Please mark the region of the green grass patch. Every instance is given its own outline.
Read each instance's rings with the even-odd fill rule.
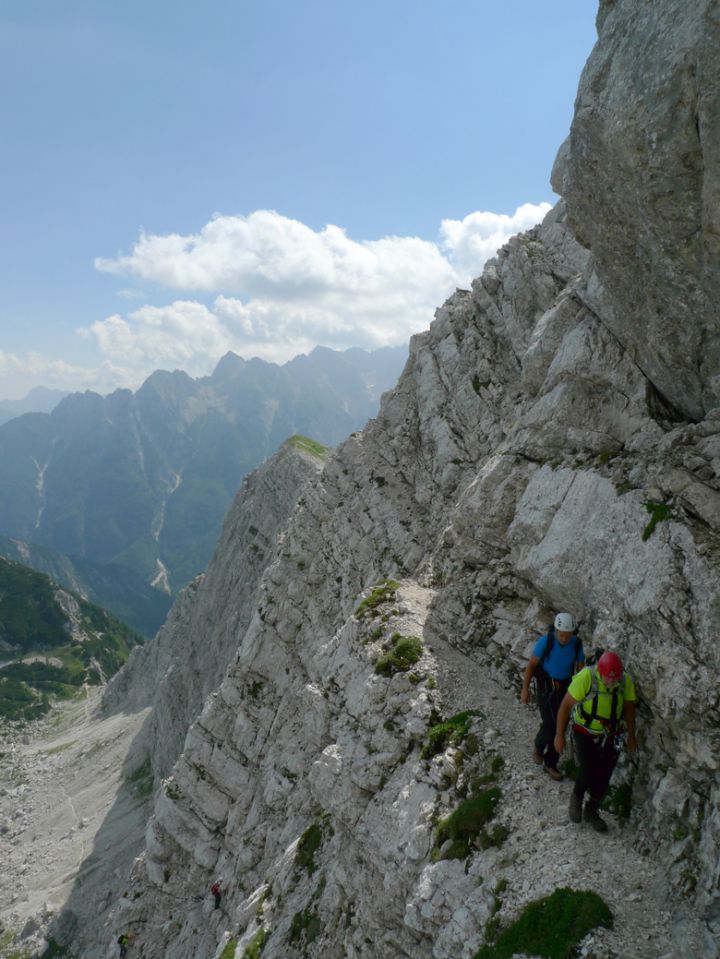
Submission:
[[[376,617],[379,613],[378,607],[383,604],[393,602],[400,584],[396,580],[387,579],[372,588],[371,593],[361,601],[356,610],[354,615],[360,619],[367,617]]]
[[[434,859],[443,858],[464,858],[469,855],[471,843],[477,842],[483,848],[493,845],[499,845],[508,834],[505,830],[501,840],[498,834],[498,842],[493,841],[492,835],[485,828],[494,816],[496,807],[501,797],[500,787],[491,787],[464,801],[450,814],[439,821],[436,830],[436,846],[432,854]],[[450,839],[452,845],[441,855],[439,849]]]
[[[444,751],[449,747],[459,747],[469,732],[470,726],[473,718],[483,716],[479,710],[471,709],[459,713],[442,722],[431,727],[428,732],[427,740],[421,752],[421,758],[428,760]]]
[[[263,928],[258,931],[251,939],[243,953],[243,959],[258,959],[262,952],[269,936],[269,932]]]
[[[329,454],[329,448],[313,440],[301,435],[294,435],[287,440],[288,444],[309,454],[321,460],[326,460]]]
[[[474,959],[509,959],[516,954],[539,956],[545,959],[568,959],[574,949],[591,930],[599,926],[610,928],[613,923],[613,916],[609,908],[595,892],[559,888],[552,895],[528,904],[516,922],[502,932],[494,944],[483,946]]]
[[[221,954],[220,959],[234,959],[235,955],[235,951],[237,947],[237,939],[231,939],[225,946]]]
[[[313,823],[301,836],[297,846],[294,863],[295,867],[298,871],[305,869],[310,876],[316,870],[315,855],[322,845],[323,837],[322,826],[318,823]]]
[[[657,502],[648,500],[644,502],[645,509],[650,515],[650,520],[644,529],[642,535],[642,540],[647,541],[652,535],[658,523],[665,521],[671,518],[672,514],[672,506],[665,502]]]
[[[375,673],[384,676],[391,676],[398,672],[406,672],[421,659],[423,648],[421,640],[416,637],[406,637],[394,632],[390,638],[391,648],[382,654],[378,659],[375,665]]]
[[[322,925],[320,920],[317,914],[309,910],[305,910],[295,914],[292,921],[289,934],[289,942],[297,942],[303,939],[306,944],[310,944],[317,938],[321,931]]]

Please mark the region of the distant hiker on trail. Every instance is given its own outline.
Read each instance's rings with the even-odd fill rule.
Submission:
[[[598,813],[599,805],[608,787],[618,756],[620,746],[618,738],[623,720],[627,728],[627,746],[629,753],[637,750],[635,731],[635,709],[636,693],[632,679],[624,670],[620,657],[615,652],[607,651],[600,656],[596,666],[583,668],[573,679],[559,709],[554,749],[561,754],[565,745],[565,732],[571,713],[575,748],[579,768],[569,806],[569,816],[572,822],[580,823],[583,811],[582,806],[585,793],[589,794],[584,810],[584,818],[597,832],[605,832],[608,826]]]
[[[211,892],[214,897],[215,904],[214,908],[217,909],[220,907],[222,889],[221,888],[221,881],[217,879],[211,887]]]
[[[548,632],[537,640],[525,671],[520,698],[522,703],[528,704],[530,680],[535,677],[538,708],[541,716],[541,725],[534,742],[533,759],[536,764],[541,765],[552,779],[559,781],[563,779],[562,773],[557,769],[558,754],[554,746],[558,709],[568,689],[574,670],[584,663],[584,651],[575,630],[575,623],[570,613],[563,612],[558,614]]]
[[[117,942],[120,947],[120,954],[119,952],[120,959],[124,959],[127,955],[128,947],[130,943],[130,936],[126,933],[122,933],[118,938]]]

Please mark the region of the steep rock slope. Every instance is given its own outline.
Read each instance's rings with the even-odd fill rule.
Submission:
[[[11,948],[0,930],[0,955],[39,954],[52,916],[64,906],[58,925],[60,939],[83,940],[83,928],[92,929],[124,882],[135,855],[140,852],[154,784],[168,772],[181,750],[189,724],[196,717],[208,692],[218,686],[257,607],[256,591],[262,571],[276,556],[288,517],[304,487],[321,470],[326,453],[318,444],[296,436],[243,482],[225,522],[217,551],[206,572],[181,592],[168,623],[153,642],[136,648],[125,669],[103,690],[89,690],[87,701],[75,702],[26,728],[2,728],[4,745],[0,759],[0,836],[5,850],[0,925],[12,935],[21,933],[21,943]],[[45,583],[45,578],[27,569],[27,574]]]
[[[570,213],[561,202],[540,227],[510,242],[467,292],[459,292],[442,307],[428,333],[413,340],[407,368],[375,421],[340,447],[300,498],[279,552],[261,577],[259,602],[225,677],[188,733],[183,753],[159,790],[144,852],[106,925],[105,945],[127,928],[146,955],[265,957],[472,957],[496,920],[508,925],[525,903],[562,885],[593,889],[607,898],[616,916],[615,930],[591,933],[583,954],[615,958],[717,957],[720,931],[718,653],[720,526],[720,412],[711,401],[717,363],[708,347],[683,405],[678,386],[687,382],[687,354],[650,326],[636,292],[626,298],[603,233],[614,229],[601,202],[572,182],[580,147],[576,127],[559,161]],[[569,608],[583,621],[586,643],[620,650],[642,693],[639,763],[618,769],[617,780],[633,789],[631,821],[602,842],[566,823],[567,787],[536,783],[529,757],[529,724],[512,702],[530,641],[557,608]],[[612,64],[626,50],[658,49],[657,64],[676,63],[675,0],[659,0],[641,11],[620,1],[601,4],[599,50]],[[491,788],[498,790],[466,849],[452,846],[442,819]],[[438,717],[471,707],[478,710],[465,739],[433,744],[427,732]],[[685,226],[669,221],[663,234],[644,235],[646,259],[673,257]],[[685,170],[686,154],[659,113],[653,135],[664,144],[667,177]],[[214,912],[203,894],[217,876],[224,882],[223,908]],[[698,34],[709,4],[688,8],[685,32]],[[718,319],[716,306],[695,321],[710,343]],[[659,82],[652,64],[636,78],[638,97]],[[415,662],[403,669],[399,637],[414,637]],[[580,246],[570,228],[595,216],[594,235],[577,230],[589,249]],[[642,178],[644,155],[630,151],[631,173]],[[717,101],[707,112],[710,138],[717,135]],[[86,927],[77,941],[97,945],[97,928]],[[610,154],[603,176],[623,182]],[[682,277],[695,296],[704,277]],[[646,207],[630,181],[628,201]],[[615,91],[631,67],[607,82]],[[371,592],[390,575],[400,583]],[[196,639],[209,641],[218,622]]]
[[[109,685],[103,699],[104,711],[139,710],[152,705],[152,713],[135,748],[148,752],[156,777],[167,775],[181,750],[190,723],[198,714],[205,699],[220,683],[255,612],[257,603],[256,594],[262,572],[278,555],[287,521],[304,487],[317,476],[325,462],[326,450],[298,436],[284,443],[278,452],[243,482],[226,517],[215,554],[207,570],[182,591],[167,622],[153,642],[134,650],[126,667]]]

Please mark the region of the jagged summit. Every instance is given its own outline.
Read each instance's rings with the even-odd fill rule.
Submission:
[[[248,361],[229,350],[219,361],[212,373],[210,379],[216,381],[222,381],[231,377],[239,373],[246,365]]]

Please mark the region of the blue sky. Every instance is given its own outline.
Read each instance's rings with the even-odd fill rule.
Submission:
[[[195,375],[209,371],[225,349],[281,361],[316,344],[372,346],[401,342],[432,321],[432,311],[458,284],[467,284],[506,235],[528,227],[554,199],[548,180],[556,150],[567,134],[579,75],[595,38],[596,0],[507,0],[502,4],[480,0],[244,0],[71,1],[5,0],[0,6],[0,95],[3,122],[0,287],[0,398],[20,396],[35,385],[106,391],[118,385],[137,386],[152,369],[182,367]]]

